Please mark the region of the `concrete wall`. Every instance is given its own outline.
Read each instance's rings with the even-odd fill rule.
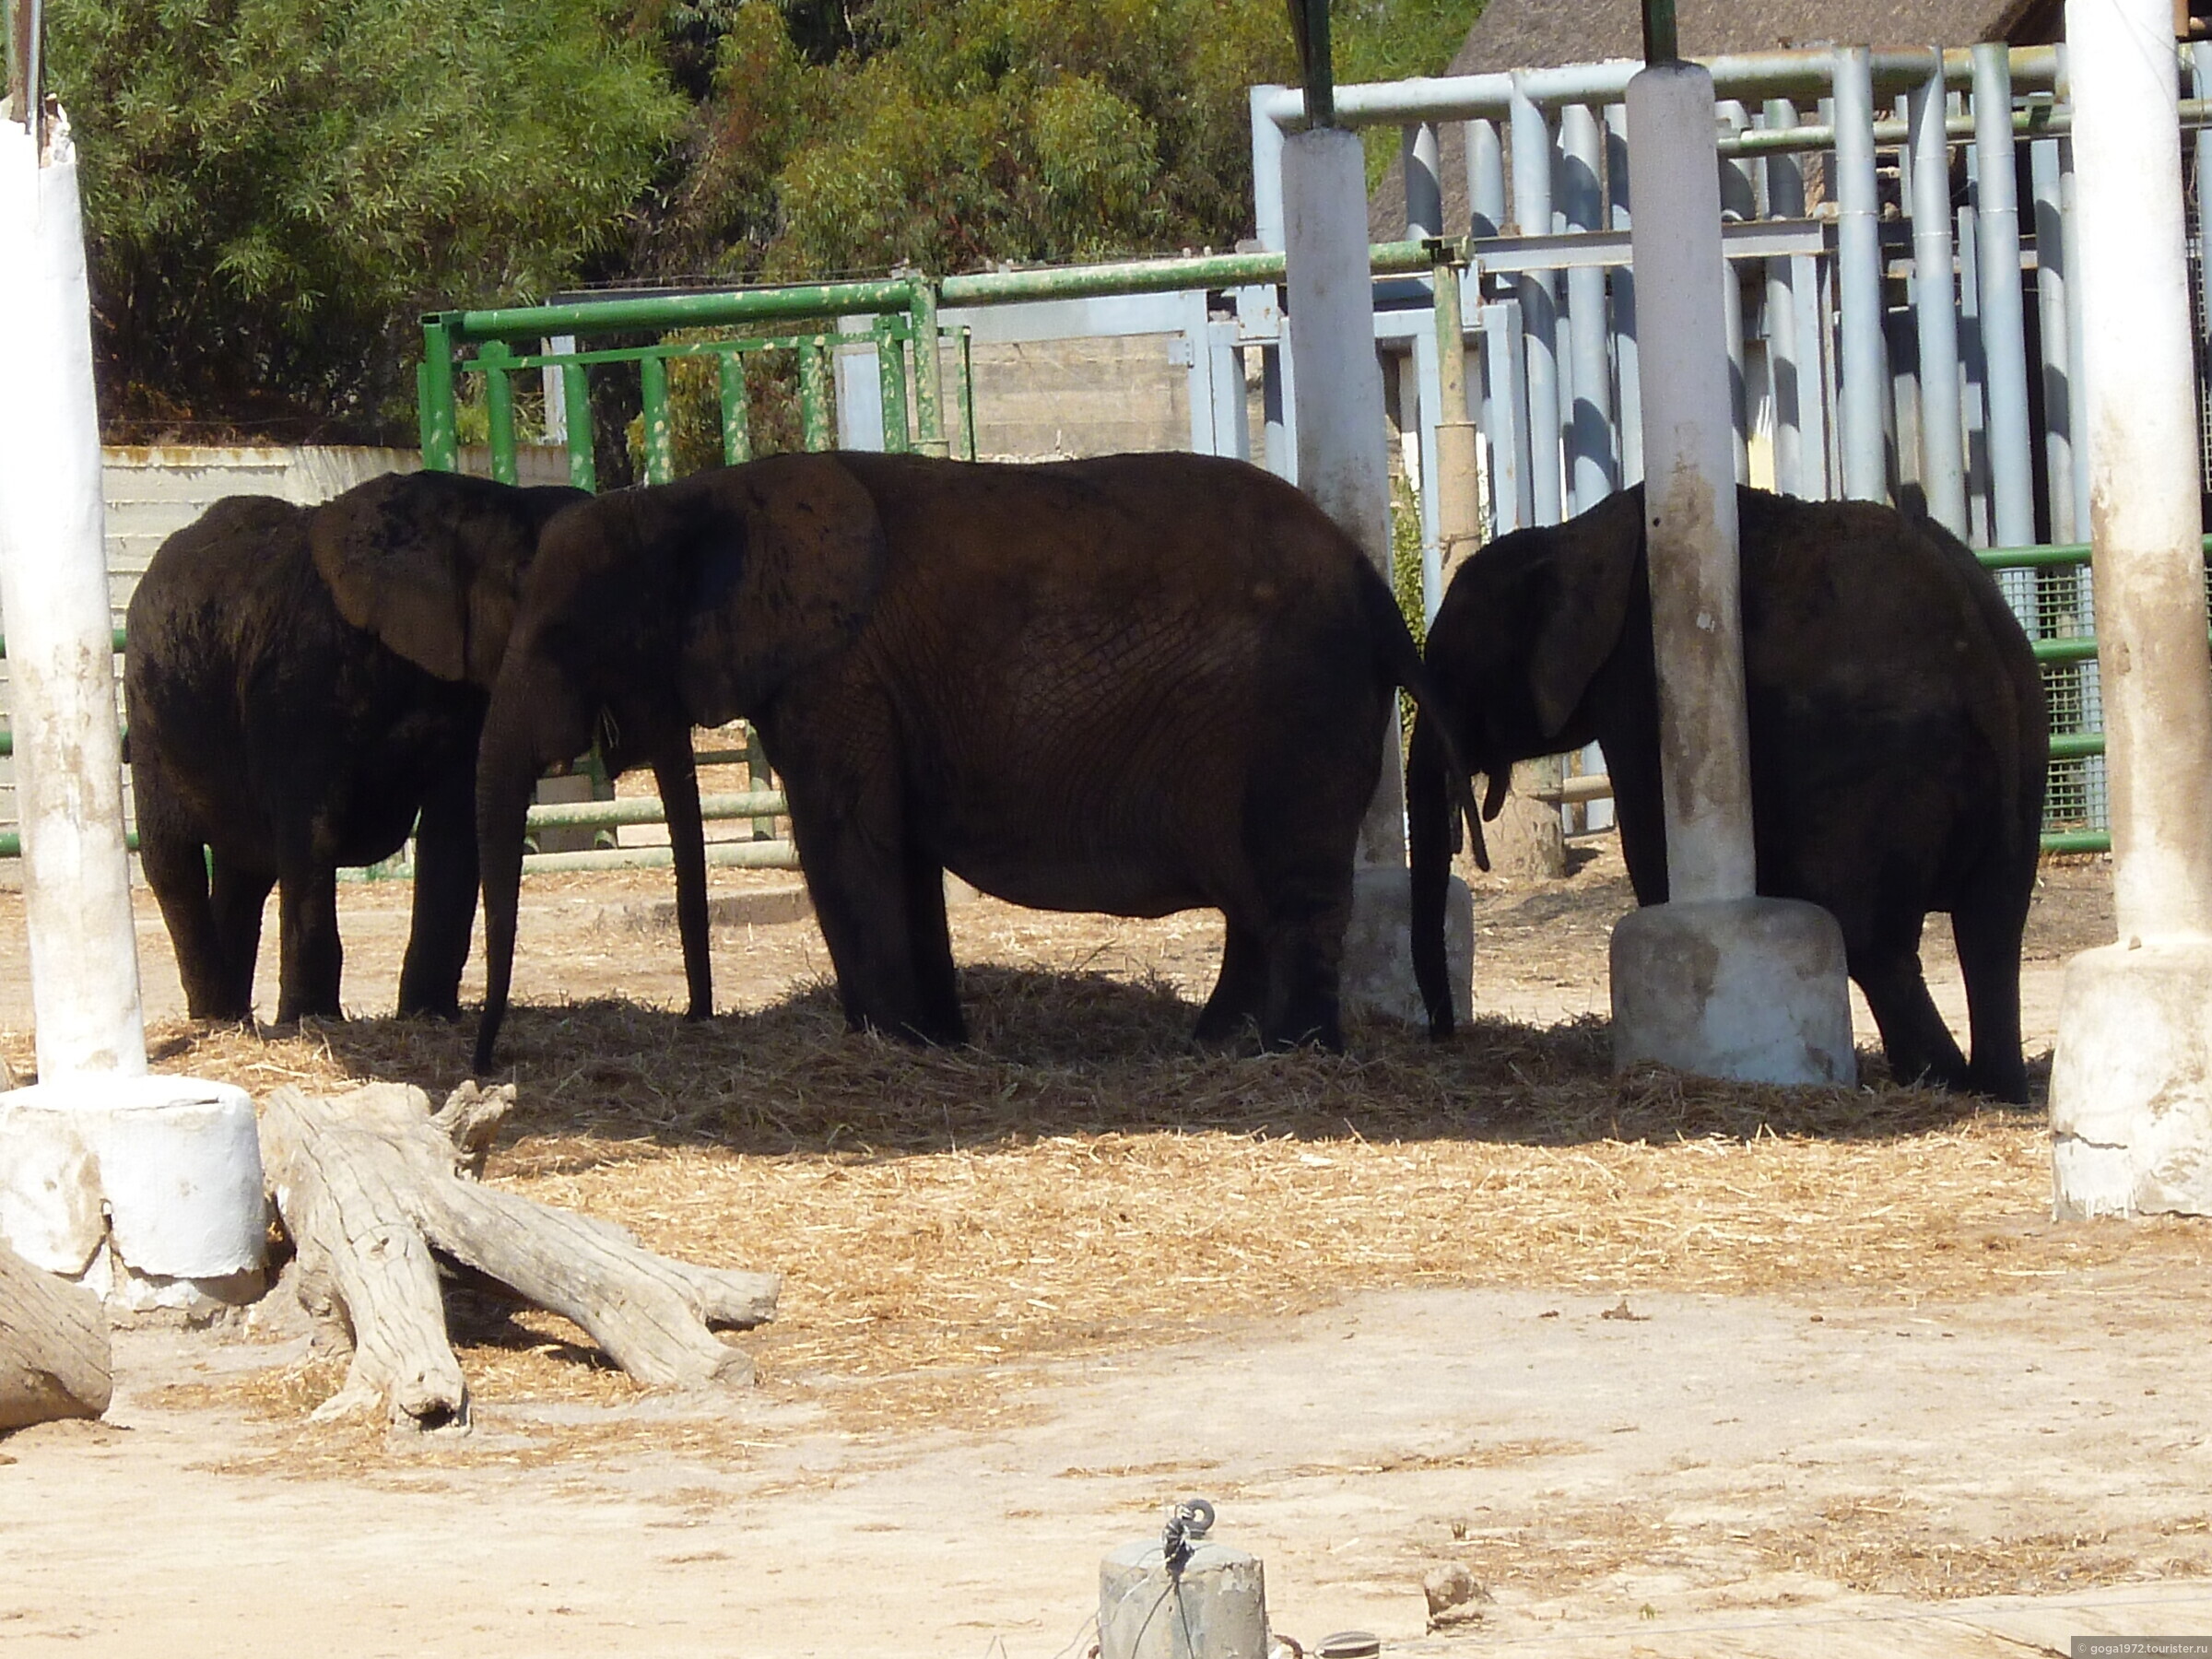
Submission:
[[[1135,452],[1187,450],[1191,447],[1189,368],[1172,354],[1184,344],[1179,335],[1140,335],[1018,342],[979,342],[971,347],[978,454],[985,459],[1027,461]]]

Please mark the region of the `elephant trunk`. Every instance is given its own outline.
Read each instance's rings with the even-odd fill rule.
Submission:
[[[519,674],[503,674],[490,703],[479,745],[477,786],[477,830],[486,930],[486,995],[477,1034],[473,1068],[478,1075],[488,1073],[510,992],[528,806],[544,762],[538,752],[532,689]]]
[[[1416,716],[1406,774],[1410,875],[1411,952],[1416,978],[1434,1038],[1449,1037],[1456,1028],[1445,940],[1445,913],[1452,853],[1452,824],[1454,805],[1447,750],[1433,714],[1424,710]]]

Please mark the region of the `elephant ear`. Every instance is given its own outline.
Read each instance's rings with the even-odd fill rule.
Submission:
[[[875,500],[850,470],[830,454],[795,454],[773,457],[729,469],[717,477],[710,511],[696,520],[690,541],[690,590],[684,621],[679,672],[683,700],[696,724],[713,725],[753,712],[799,673],[849,643],[869,616],[883,577],[888,542]]]
[[[1593,678],[1617,647],[1642,564],[1644,492],[1640,487],[1620,492],[1549,532],[1556,555],[1548,561],[1555,586],[1541,612],[1531,655],[1530,690],[1542,734],[1549,738],[1571,722]]]
[[[316,567],[347,622],[372,633],[393,652],[442,679],[489,686],[495,678],[512,622],[518,588],[546,519],[585,492],[564,488],[521,488],[452,473],[388,474],[347,492],[315,510],[309,535]]]

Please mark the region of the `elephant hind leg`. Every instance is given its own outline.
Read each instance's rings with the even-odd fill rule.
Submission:
[[[919,1031],[928,1042],[959,1045],[967,1041],[967,1029],[959,1000],[957,972],[951,948],[945,899],[945,869],[941,863],[910,844],[904,860],[908,940],[922,1024]]]
[[[1954,1089],[1969,1087],[1966,1061],[1928,991],[1917,951],[1917,926],[1914,939],[1903,948],[1852,953],[1849,962],[1850,976],[1859,983],[1878,1028],[1893,1081],[1905,1086],[1924,1081]]]
[[[956,1043],[965,1040],[953,988],[949,942],[943,910],[942,869],[905,844],[903,818],[892,779],[869,780],[865,786],[839,787],[801,762],[782,769],[803,872],[837,978],[848,1029],[874,1030],[920,1043]]]
[[[1265,1019],[1268,987],[1268,954],[1265,934],[1231,918],[1228,920],[1221,968],[1214,989],[1200,1016],[1194,1035],[1198,1043],[1225,1044]]]
[[[234,857],[218,853],[212,856],[212,911],[224,978],[224,1018],[253,1019],[253,993],[265,905],[276,881],[276,873],[262,866],[242,865]]]
[[[1351,902],[1351,875],[1348,859],[1343,871],[1324,888],[1311,878],[1277,900],[1277,911],[1265,934],[1266,994],[1261,1023],[1262,1041],[1271,1049],[1312,1044],[1335,1053],[1344,1049],[1339,996],[1341,958]]]
[[[144,754],[135,767],[141,865],[168,928],[191,1018],[207,1020],[241,1020],[251,1018],[252,958],[248,956],[242,994],[210,895],[207,858],[203,841],[167,798],[153,755]]]
[[[2026,1104],[2030,1100],[2021,1042],[2020,984],[2021,941],[2032,891],[2033,871],[1998,870],[1976,884],[1952,913],[1952,927],[1965,987],[1971,1030],[1971,1060],[1966,1070],[1966,1088],[2008,1103]]]

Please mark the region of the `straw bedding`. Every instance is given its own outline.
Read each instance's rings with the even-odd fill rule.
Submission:
[[[2041,1116],[1893,1086],[1797,1091],[1717,1084],[1653,1069],[1614,1077],[1602,1020],[1586,1018],[1540,1029],[1486,1019],[1448,1045],[1382,1026],[1355,1027],[1348,1056],[1200,1053],[1187,1039],[1212,951],[1165,924],[1006,913],[968,927],[998,959],[963,968],[973,1044],[933,1053],[846,1032],[828,982],[782,986],[756,1010],[694,1026],[641,1002],[602,997],[516,1009],[506,1051],[521,1097],[488,1176],[533,1197],[618,1219],[658,1252],[788,1276],[780,1321],[748,1339],[768,1385],[824,1402],[855,1431],[1018,1410],[997,1372],[1020,1360],[1099,1352],[1313,1308],[1347,1290],[1429,1284],[1546,1285],[1608,1294],[1642,1288],[1897,1300],[1959,1299],[2152,1251],[2200,1263],[2206,1251],[2185,1228],[2045,1228],[2048,1152]],[[467,1029],[366,1018],[272,1036],[172,1024],[156,1030],[159,1063],[265,1090],[282,1081],[333,1088],[366,1077],[413,1080],[437,1095],[466,1074]],[[482,1401],[615,1403],[633,1392],[571,1326],[533,1314],[488,1323],[464,1351]],[[288,1380],[264,1404],[289,1416],[319,1398],[310,1381]]]

